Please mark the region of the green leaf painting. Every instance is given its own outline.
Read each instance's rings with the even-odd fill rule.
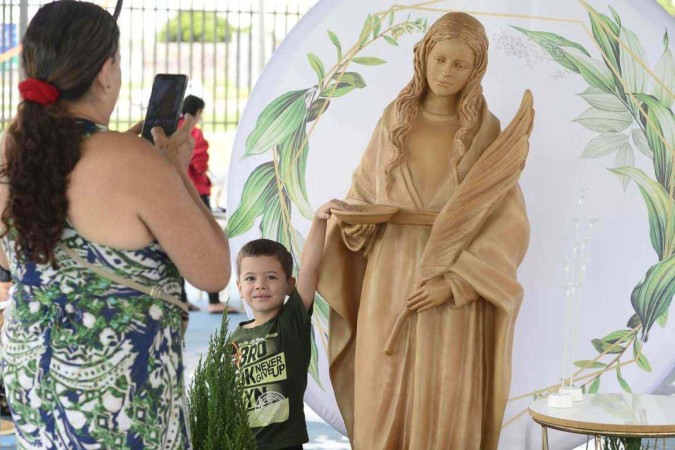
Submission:
[[[608,366],[604,363],[598,361],[586,360],[575,361],[574,365],[581,368],[604,368]]]
[[[644,120],[645,132],[648,143],[654,154],[654,167],[656,178],[664,187],[664,189],[672,195],[671,187],[673,182],[673,156],[675,145],[675,117],[670,109],[662,105],[655,97],[644,94],[636,94],[637,99],[641,101],[647,112],[647,117],[640,117]]]
[[[585,100],[593,107],[599,110],[609,112],[617,112],[621,113],[628,112],[626,104],[620,100],[614,95],[606,93],[599,89],[593,87],[588,87],[583,93],[577,94]]]
[[[662,55],[656,64],[654,70],[656,76],[658,80],[653,83],[653,94],[663,106],[670,108],[675,98],[673,94],[675,91],[675,63],[672,52],[668,47],[668,35],[666,31],[664,38],[665,48]]]
[[[617,151],[614,164],[618,168],[629,168],[633,167],[635,162],[634,158],[633,149],[630,144],[626,143]],[[627,189],[630,178],[627,176],[621,174],[617,174],[622,185],[625,191]]]
[[[267,162],[259,166],[254,170],[245,183],[242,195],[242,201],[239,207],[228,220],[228,236],[232,238],[244,233],[252,227],[256,218],[262,215],[266,206],[275,195],[277,190],[275,180],[275,171],[273,162]]]
[[[337,35],[333,32],[329,30],[327,32],[330,40],[334,45],[336,48],[338,61],[342,59],[342,49],[340,41]]]
[[[381,14],[367,16],[358,37],[351,48],[347,50],[335,32],[327,30],[327,38],[335,49],[336,63],[330,67],[326,56],[307,52],[308,69],[313,71],[318,81],[314,86],[286,92],[271,101],[259,115],[254,128],[246,140],[244,157],[265,158],[249,175],[243,189],[240,202],[229,220],[228,235],[234,237],[252,230],[259,218],[259,229],[262,236],[279,242],[288,248],[297,264],[300,260],[304,239],[291,221],[302,219],[312,220],[314,213],[309,201],[306,182],[306,174],[311,132],[335,100],[357,90],[366,88],[367,83],[362,74],[352,68],[360,66],[377,66],[387,63],[384,59],[374,56],[361,56],[360,52],[376,40],[381,39],[396,47],[403,35],[425,31],[426,19],[406,19],[396,23],[394,10]],[[317,335],[313,341],[309,374],[323,390],[319,373],[317,342],[326,345],[330,307],[318,292],[315,298],[313,321]]]
[[[628,329],[614,331],[600,339],[594,339],[590,342],[599,355],[594,360],[582,360],[575,363],[581,370],[600,369],[600,374],[591,376],[584,386],[588,393],[598,392],[601,374],[608,370],[615,369],[618,383],[625,392],[632,392],[621,372],[622,358],[629,348],[633,348],[633,361],[641,370],[649,372],[653,368],[643,352],[642,342],[646,342],[655,322],[665,328],[675,289],[675,152],[675,117],[671,108],[675,99],[675,66],[667,32],[663,36],[662,50],[654,66],[649,65],[645,48],[656,43],[643,44],[638,35],[628,28],[618,12],[610,6],[610,14],[602,14],[582,0],[581,5],[587,10],[595,48],[599,49],[599,55],[591,55],[582,45],[550,32],[513,27],[546,51],[563,67],[581,76],[589,86],[580,95],[591,107],[579,115],[574,121],[585,128],[598,134],[590,139],[581,153],[581,158],[602,158],[613,155],[614,161],[610,171],[619,178],[624,190],[629,189],[631,180],[636,185],[644,201],[649,222],[650,241],[660,261],[648,269],[644,279],[638,282],[629,297],[635,313],[627,321]],[[653,167],[654,179],[641,168],[635,158],[640,158]]]
[[[310,65],[317,75],[319,82],[323,79],[325,75],[325,69],[323,64],[319,57],[309,52],[307,55]]]
[[[619,383],[622,389],[627,393],[632,393],[632,391],[628,383],[623,377],[621,373],[621,367],[620,365],[616,365],[616,376]]]
[[[653,152],[649,146],[649,143],[646,137],[644,132],[638,128],[634,128],[631,134],[632,139],[635,146],[638,150],[650,159],[654,158]]]
[[[374,57],[356,57],[352,59],[354,63],[371,66],[379,65],[387,63],[386,62],[386,61],[380,58]]]
[[[577,67],[567,56],[561,49],[565,47],[575,48],[590,57],[590,55],[583,46],[568,40],[556,34],[547,32],[527,30],[519,27],[514,26],[512,27],[521,32],[538,44],[552,56],[555,60],[566,68],[575,72],[579,73]]]
[[[619,69],[619,45],[614,36],[618,35],[620,31],[618,25],[606,16],[588,7],[588,12],[594,39],[601,49],[608,66]]]
[[[590,57],[576,48],[569,48],[565,49],[561,48],[562,51],[575,67],[582,76],[590,85],[608,93],[612,93],[615,88],[612,72],[606,67],[602,61]]]
[[[589,141],[581,155],[582,158],[595,158],[604,156],[615,152],[628,141],[628,137],[626,134],[617,132],[608,132],[596,137]]]
[[[607,111],[591,107],[574,120],[590,130],[600,132],[617,132],[622,131],[629,127],[633,121],[631,114],[627,111],[620,112],[616,111]]]
[[[672,200],[661,185],[647,176],[644,172],[636,168],[623,167],[610,170],[618,175],[626,176],[635,182],[638,186],[646,205],[649,219],[651,243],[660,260],[672,255],[674,250],[673,246],[675,241],[675,211],[672,207]]]
[[[628,91],[637,94],[646,92],[648,77],[646,72],[640,64],[640,62],[645,60],[645,53],[639,40],[633,32],[625,28],[621,28],[619,39],[626,45],[627,49],[623,49],[620,53],[620,65],[622,78]]]
[[[649,269],[644,280],[637,285],[631,296],[631,303],[639,316],[643,326],[641,339],[646,343],[648,339],[648,334],[655,321],[663,314],[667,311],[675,294],[675,254],[667,259],[658,263]]]
[[[632,330],[617,330],[600,339],[593,339],[592,342],[593,345],[599,353],[615,354],[620,353],[625,349],[626,343],[632,335]]]
[[[267,152],[275,145],[279,144],[300,125],[306,113],[306,105],[304,96],[307,90],[298,90],[285,93],[274,100],[264,109],[258,118],[254,129],[247,139],[245,156],[257,155]]]
[[[657,323],[663,328],[667,325],[668,315],[668,311],[666,311],[657,319]]]
[[[652,370],[651,366],[647,358],[642,351],[642,344],[640,340],[636,339],[633,342],[633,355],[639,368],[647,372],[651,372]]]
[[[309,203],[305,179],[307,157],[309,149],[306,130],[303,122],[300,127],[284,141],[280,149],[281,156],[279,163],[279,171],[283,185],[291,200],[298,208],[300,212],[306,219],[313,219],[313,211]]]
[[[592,382],[589,387],[587,393],[592,394],[594,394],[598,392],[600,384],[600,377],[596,377]]]

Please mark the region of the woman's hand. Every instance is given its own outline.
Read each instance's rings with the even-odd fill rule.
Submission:
[[[193,116],[189,114],[185,114],[184,121],[179,129],[169,137],[166,136],[162,128],[158,126],[152,128],[151,131],[155,145],[158,149],[168,160],[181,169],[187,171],[192,156],[194,145],[194,141],[190,133],[195,124],[195,120]]]
[[[425,282],[422,286],[415,289],[408,297],[407,306],[409,310],[414,311],[421,312],[446,303],[452,299],[452,292],[448,285],[442,277],[436,277]]]
[[[332,199],[317,209],[315,213],[314,220],[329,220],[332,214],[332,210],[343,211],[350,211],[354,209],[352,206],[342,201]]]

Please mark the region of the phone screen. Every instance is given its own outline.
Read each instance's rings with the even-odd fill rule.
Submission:
[[[152,142],[153,140],[150,131],[154,126],[160,126],[164,131],[167,136],[173,134],[176,130],[181,111],[184,96],[187,85],[187,77],[184,75],[172,74],[158,74],[155,78],[150,98],[147,112],[142,132],[142,136]]]

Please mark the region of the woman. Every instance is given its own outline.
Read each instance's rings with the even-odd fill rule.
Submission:
[[[187,431],[181,341],[181,308],[126,286],[128,280],[174,297],[180,292],[179,275],[203,290],[222,290],[230,277],[229,250],[226,236],[204,206],[186,174],[191,150],[189,132],[193,119],[168,139],[159,128],[152,131],[156,147],[138,137],[139,128],[125,134],[106,130],[119,93],[121,81],[118,27],[109,13],[92,3],[65,0],[43,5],[32,20],[23,38],[22,65],[26,78],[19,86],[23,100],[3,142],[0,199],[3,226],[1,264],[10,268],[16,286],[12,293],[14,310],[5,324],[3,375],[20,448],[61,449],[133,448],[180,449],[191,447]],[[117,275],[123,282],[118,283],[87,269],[67,252]]]
[[[385,204],[398,206],[401,210],[384,225],[337,222],[332,229],[321,267],[319,290],[330,305],[330,375],[354,449],[496,449],[510,381],[510,355],[514,322],[522,296],[522,288],[516,280],[516,270],[527,249],[529,230],[523,199],[516,183],[525,161],[532,122],[531,98],[528,92],[514,121],[500,134],[498,121],[489,111],[482,94],[481,82],[487,66],[488,41],[481,23],[465,13],[448,13],[433,24],[414,50],[415,76],[383,114],[354,176],[347,201],[359,204]]]

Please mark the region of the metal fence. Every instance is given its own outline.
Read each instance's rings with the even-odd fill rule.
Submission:
[[[121,33],[120,45],[123,79],[118,104],[111,120],[111,129],[124,129],[144,117],[155,73],[185,73],[191,80],[188,92],[206,99],[203,128],[215,132],[222,132],[232,128],[238,123],[244,104],[262,68],[278,45],[299,19],[316,0],[126,0],[118,20]],[[17,87],[20,77],[18,57],[22,32],[43,1],[31,0],[3,0],[0,15],[2,34],[0,38],[0,130],[5,128],[14,114],[19,101]],[[115,0],[99,0],[97,3],[113,12]]]

